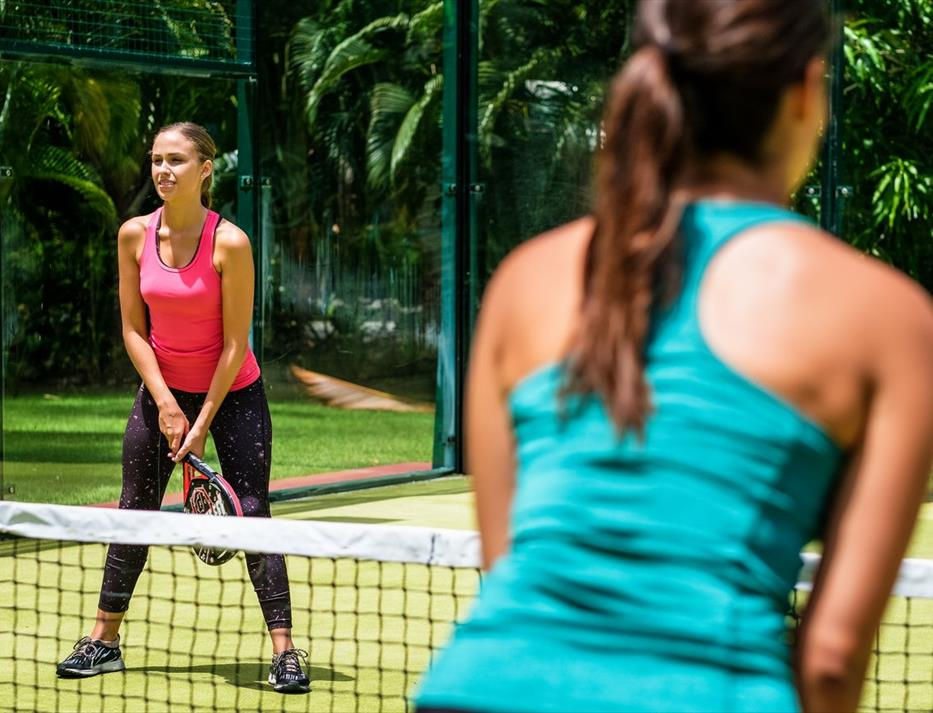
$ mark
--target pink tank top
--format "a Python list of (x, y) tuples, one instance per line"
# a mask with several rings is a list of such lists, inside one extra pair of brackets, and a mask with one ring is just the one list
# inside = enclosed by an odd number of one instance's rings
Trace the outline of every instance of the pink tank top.
[[(187, 392), (204, 393), (208, 390), (223, 348), (224, 337), (222, 311), (221, 278), (212, 264), (215, 231), (221, 217), (215, 212), (209, 210), (194, 257), (185, 267), (171, 268), (162, 262), (157, 250), (157, 230), (161, 222), (162, 210), (161, 206), (152, 216), (147, 228), (144, 248), (140, 260), (140, 292), (149, 310), (150, 324), (149, 342), (153, 349), (163, 377), (168, 387)], [(234, 391), (250, 385), (260, 376), (260, 370), (252, 350), (247, 346), (247, 354), (230, 390)]]

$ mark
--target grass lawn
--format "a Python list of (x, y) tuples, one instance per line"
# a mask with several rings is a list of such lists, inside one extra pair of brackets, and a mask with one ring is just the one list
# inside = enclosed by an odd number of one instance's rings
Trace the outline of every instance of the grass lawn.
[[(86, 504), (117, 500), (120, 493), (122, 436), (134, 395), (132, 391), (62, 396), (43, 394), (4, 397), (3, 429), (4, 445), (3, 479), (5, 488), (16, 487), (11, 499), (69, 504)], [(272, 479), (384, 464), (431, 460), (434, 418), (432, 414), (337, 410), (288, 396), (270, 401), (274, 432)], [(180, 468), (169, 486), (170, 493), (181, 490)], [(209, 438), (206, 458), (217, 463)]]

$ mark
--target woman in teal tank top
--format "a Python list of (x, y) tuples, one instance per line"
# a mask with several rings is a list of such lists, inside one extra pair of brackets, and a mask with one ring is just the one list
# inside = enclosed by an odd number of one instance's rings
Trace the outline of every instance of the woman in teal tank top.
[[(873, 638), (925, 491), (933, 441), (933, 310), (925, 292), (897, 273), (860, 255), (781, 206), (804, 179), (816, 154), (826, 109), (823, 56), (830, 32), (819, 3), (812, 0), (642, 0), (635, 29), (636, 51), (613, 82), (607, 101), (593, 215), (530, 241), (505, 260), (487, 288), (474, 342), (467, 396), (467, 446), (487, 575), (469, 618), (459, 625), (422, 682), (416, 700), (419, 712), (457, 711), (526, 713), (576, 711), (854, 711)], [(824, 539), (824, 557), (794, 651), (786, 643), (784, 614), (800, 565), (799, 550), (815, 537)]]

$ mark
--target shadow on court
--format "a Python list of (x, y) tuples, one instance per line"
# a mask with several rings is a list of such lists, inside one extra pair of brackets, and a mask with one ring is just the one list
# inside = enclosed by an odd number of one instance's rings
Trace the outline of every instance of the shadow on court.
[[(128, 667), (127, 672), (164, 673), (170, 675), (201, 674), (207, 673), (224, 678), (228, 684), (234, 685), (239, 687), (262, 691), (271, 690), (267, 681), (269, 670), (269, 663), (222, 663), (220, 664), (205, 664), (189, 666), (146, 666), (136, 669)], [(326, 667), (312, 666), (307, 670), (311, 680), (312, 690), (315, 682), (352, 681), (353, 677)]]

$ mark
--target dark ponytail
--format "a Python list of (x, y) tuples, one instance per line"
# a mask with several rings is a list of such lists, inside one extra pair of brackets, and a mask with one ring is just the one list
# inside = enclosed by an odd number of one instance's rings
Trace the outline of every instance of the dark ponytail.
[(603, 395), (617, 428), (642, 430), (650, 407), (650, 395), (644, 376), (644, 348), (650, 325), (650, 313), (658, 289), (673, 290), (677, 276), (675, 235), (682, 207), (671, 195), (687, 149), (682, 101), (671, 77), (666, 52), (657, 46), (645, 45), (634, 54), (612, 82), (604, 118), (605, 139), (597, 162), (595, 216), (596, 225), (586, 262), (581, 326), (571, 356), (568, 392), (595, 392)]
[(605, 138), (597, 159), (594, 233), (588, 249), (580, 321), (568, 354), (568, 379), (562, 395), (595, 393), (602, 397), (620, 434), (630, 428), (641, 433), (651, 408), (650, 390), (644, 375), (646, 345), (653, 309), (661, 300), (674, 298), (679, 287), (680, 259), (677, 235), (684, 205), (676, 190), (685, 170), (719, 153), (729, 153), (758, 167), (765, 161), (760, 148), (776, 114), (783, 88), (802, 79), (808, 62), (826, 50), (830, 28), (821, 2), (806, 0), (640, 0), (635, 31), (636, 51), (612, 81), (603, 118)]

